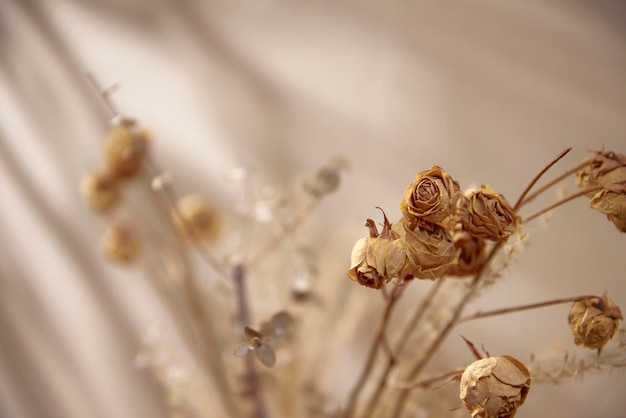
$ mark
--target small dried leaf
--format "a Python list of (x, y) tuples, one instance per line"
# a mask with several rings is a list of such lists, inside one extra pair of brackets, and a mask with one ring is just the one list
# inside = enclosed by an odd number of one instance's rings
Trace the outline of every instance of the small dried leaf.
[(247, 355), (251, 351), (250, 347), (248, 343), (242, 343), (237, 346), (233, 351), (233, 355), (237, 357), (243, 357)]
[(269, 367), (273, 367), (276, 361), (276, 357), (274, 351), (270, 345), (261, 343), (259, 347), (254, 350), (257, 357), (265, 366)]

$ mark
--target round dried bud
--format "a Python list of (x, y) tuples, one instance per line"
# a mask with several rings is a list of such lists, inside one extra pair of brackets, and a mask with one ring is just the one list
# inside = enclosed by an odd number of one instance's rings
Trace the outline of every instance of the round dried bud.
[(619, 307), (614, 305), (613, 301), (605, 294), (601, 297), (588, 297), (575, 302), (572, 306), (569, 316), (569, 323), (575, 338), (575, 343), (591, 349), (602, 349), (614, 335), (619, 326), (619, 320), (623, 319), (621, 311)]
[(118, 223), (109, 226), (102, 238), (102, 248), (104, 253), (107, 258), (113, 261), (124, 264), (128, 264), (135, 261), (139, 256), (141, 247), (135, 231), (129, 225), (122, 223)]
[(459, 200), (458, 211), (459, 220), (465, 230), (474, 236), (495, 241), (507, 238), (518, 230), (520, 220), (514, 210), (505, 199), (504, 197), (496, 192), (489, 185), (483, 185), (480, 189), (471, 191)]
[(403, 276), (403, 272), (407, 265), (407, 255), (405, 251), (403, 243), (399, 240), (392, 240), (380, 237), (365, 237), (357, 241), (354, 246), (351, 255), (351, 266), (347, 273), (350, 278), (355, 281), (364, 286), (379, 289), (393, 278)]
[(463, 229), (461, 224), (456, 224), (452, 234), (452, 240), (454, 244), (460, 251), (456, 265), (450, 270), (448, 274), (456, 276), (466, 276), (475, 274), (482, 266), (486, 259), (485, 248), (485, 242), (482, 238), (474, 236)]
[(407, 219), (402, 219), (399, 223), (393, 224), (392, 229), (400, 236), (399, 240), (403, 241), (405, 247), (408, 263), (403, 272), (418, 278), (435, 280), (448, 274), (455, 265), (460, 251), (451, 240), (448, 230), (437, 225), (432, 225), (432, 230), (423, 229), (418, 226), (413, 226)]
[(130, 178), (137, 174), (141, 166), (142, 158), (146, 154), (148, 141), (149, 137), (147, 132), (142, 130), (138, 130), (132, 121), (122, 121), (111, 128), (105, 137), (104, 146), (104, 154), (110, 172), (113, 177), (120, 178)]
[(462, 374), (460, 386), (460, 397), (463, 404), (473, 417), (488, 418), (513, 418), (520, 406), (525, 402), (531, 383), (529, 370), (518, 360), (510, 356), (481, 358), (469, 365)]
[(119, 201), (120, 195), (118, 184), (115, 180), (108, 175), (96, 174), (87, 174), (81, 181), (79, 187), (82, 198), (88, 207), (98, 212), (104, 212), (111, 208)]
[(622, 232), (626, 232), (626, 184), (624, 191), (618, 193), (604, 189), (597, 193), (591, 200), (591, 207), (607, 215), (607, 217), (616, 227), (616, 228)]
[(448, 173), (438, 166), (433, 166), (431, 169), (423, 171), (417, 174), (413, 183), (406, 188), (403, 199), (400, 203), (400, 209), (405, 218), (411, 223), (438, 223), (443, 221), (453, 213), (457, 200), (460, 195), (460, 189), (459, 184), (450, 177)]
[(222, 226), (221, 218), (217, 210), (202, 195), (192, 194), (180, 198), (176, 203), (176, 210), (172, 210), (172, 220), (177, 230), (181, 236), (192, 241), (197, 240), (208, 242), (212, 242), (219, 236)]

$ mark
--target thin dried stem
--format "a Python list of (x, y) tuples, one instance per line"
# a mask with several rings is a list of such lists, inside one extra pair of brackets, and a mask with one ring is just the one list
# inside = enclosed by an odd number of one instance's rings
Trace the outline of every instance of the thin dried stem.
[(537, 182), (548, 170), (568, 153), (573, 149), (571, 147), (566, 149), (559, 154), (538, 173), (531, 181), (527, 186), (518, 199), (514, 206), (514, 210), (517, 211), (521, 206), (526, 196), (534, 186)]
[(367, 405), (366, 412), (363, 418), (368, 418), (372, 416), (382, 394), (384, 388), (387, 384), (388, 377), (397, 364), (396, 360), (396, 356), (400, 355), (410, 336), (415, 329), (417, 324), (427, 311), (443, 283), (445, 279), (440, 279), (430, 288), (429, 292), (425, 295), (421, 304), (419, 304), (412, 317), (405, 325), (400, 332), (392, 355), (389, 356), (389, 361), (383, 373), (379, 378), (377, 387), (374, 391), (370, 400)]
[(579, 164), (563, 173), (539, 188), (534, 192), (526, 197), (522, 202), (520, 206), (521, 207), (526, 204), (529, 203), (541, 194), (552, 187), (571, 175), (574, 174), (589, 164), (594, 158), (588, 158)]
[(586, 195), (591, 192), (595, 192), (601, 190), (604, 186), (598, 186), (579, 191), (559, 200), (548, 206), (530, 215), (523, 218), (523, 222), (526, 223), (554, 209), (576, 198)]
[(391, 317), (392, 311), (397, 301), (406, 287), (400, 284), (396, 284), (387, 299), (387, 304), (379, 325), (376, 337), (372, 344), (364, 367), (355, 386), (349, 396), (348, 401), (344, 415), (345, 418), (349, 418), (353, 416), (355, 412), (357, 402), (361, 392), (372, 370), (379, 350), (384, 343), (387, 326)]
[(466, 367), (460, 367), (455, 369), (442, 372), (430, 377), (420, 380), (416, 382), (397, 382), (391, 385), (392, 389), (406, 390), (420, 388), (427, 388), (431, 386), (435, 383), (447, 378), (458, 375), (462, 374)]
[(570, 303), (587, 298), (594, 297), (589, 295), (564, 298), (555, 299), (547, 301), (530, 304), (511, 307), (488, 311), (480, 312), (460, 318), (457, 323), (460, 323), (482, 318), (529, 310), (560, 304)]

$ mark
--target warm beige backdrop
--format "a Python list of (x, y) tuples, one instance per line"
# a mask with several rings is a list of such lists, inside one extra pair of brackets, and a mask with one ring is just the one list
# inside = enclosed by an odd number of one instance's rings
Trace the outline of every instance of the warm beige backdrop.
[[(626, 152), (626, 4), (620, 1), (485, 1), (465, 2), (369, 1), (129, 1), (42, 1), (0, 0), (0, 415), (8, 417), (165, 417), (158, 386), (131, 366), (141, 331), (150, 324), (168, 324), (153, 295), (137, 274), (111, 267), (99, 259), (97, 241), (103, 224), (81, 205), (76, 185), (83, 172), (97, 165), (104, 109), (85, 81), (85, 71), (92, 71), (104, 84), (121, 83), (116, 105), (153, 128), (156, 159), (174, 172), (183, 191), (210, 190), (217, 196), (228, 196), (228, 186), (221, 181), (225, 172), (239, 163), (252, 164), (263, 182), (281, 183), (294, 174), (312, 171), (331, 155), (344, 154), (353, 167), (339, 192), (322, 206), (321, 223), (326, 229), (353, 228), (357, 238), (364, 218), (375, 216), (374, 206), (381, 205), (395, 219), (400, 194), (416, 172), (435, 164), (445, 167), (462, 185), (489, 183), (507, 196), (516, 196), (537, 169), (566, 146), (574, 147), (568, 164), (601, 147)], [(608, 290), (619, 305), (626, 305), (626, 238), (579, 200), (556, 214), (545, 229), (535, 232), (532, 242), (497, 289), (496, 306)], [(520, 417), (620, 417), (626, 409), (624, 373), (534, 389)], [(494, 333), (487, 346), (495, 353), (517, 349), (519, 355), (571, 342), (560, 309), (485, 322)], [(485, 330), (466, 326), (465, 335)]]

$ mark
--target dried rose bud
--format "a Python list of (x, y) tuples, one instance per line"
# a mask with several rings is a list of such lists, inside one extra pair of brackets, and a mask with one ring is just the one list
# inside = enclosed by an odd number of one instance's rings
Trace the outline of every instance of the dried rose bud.
[(219, 235), (222, 225), (221, 218), (215, 208), (203, 197), (196, 194), (181, 197), (176, 203), (176, 210), (172, 212), (172, 218), (175, 226), (180, 235), (191, 240), (199, 240), (207, 242), (214, 241)]
[(445, 276), (456, 264), (460, 249), (456, 248), (450, 238), (448, 230), (437, 225), (432, 225), (432, 230), (423, 229), (418, 226), (412, 226), (406, 219), (402, 219), (400, 222), (393, 225), (393, 229), (400, 236), (399, 240), (403, 241), (408, 259), (408, 264), (404, 271), (405, 274), (409, 274), (421, 279), (429, 279), (433, 280)]
[(406, 188), (403, 199), (400, 203), (400, 209), (406, 219), (413, 224), (418, 222), (425, 223), (438, 223), (443, 221), (453, 213), (457, 200), (460, 195), (460, 189), (459, 184), (450, 177), (448, 173), (438, 166), (433, 166), (431, 169), (423, 171), (417, 174), (413, 183)]
[(619, 320), (623, 319), (621, 311), (605, 293), (602, 297), (588, 297), (575, 302), (573, 304), (568, 318), (570, 326), (575, 338), (575, 343), (588, 348), (601, 350), (615, 334), (619, 324)]
[(140, 170), (142, 159), (147, 151), (147, 146), (149, 138), (147, 132), (142, 130), (138, 130), (132, 121), (125, 120), (117, 124), (110, 129), (105, 138), (104, 145), (104, 154), (110, 172), (113, 177), (120, 178), (129, 178), (134, 176)]
[(475, 274), (482, 266), (486, 258), (485, 249), (485, 242), (482, 238), (474, 236), (463, 229), (461, 224), (456, 224), (452, 234), (452, 241), (455, 247), (459, 248), (460, 251), (456, 265), (450, 270), (448, 274), (456, 276), (466, 276)]
[(468, 366), (462, 374), (460, 386), (460, 397), (463, 404), (473, 417), (488, 418), (514, 418), (518, 408), (524, 403), (531, 384), (530, 373), (526, 367), (514, 357), (506, 356), (490, 357), (477, 360)]
[(363, 286), (379, 289), (386, 283), (395, 277), (400, 277), (407, 264), (407, 255), (405, 251), (403, 243), (399, 240), (393, 240), (381, 237), (366, 237), (358, 240), (353, 248), (351, 256), (351, 266), (347, 273), (349, 277)]
[(608, 219), (616, 226), (616, 228), (622, 232), (626, 232), (626, 182), (624, 186), (625, 187), (624, 191), (618, 193), (604, 189), (597, 193), (591, 200), (591, 207), (606, 215)]
[(87, 206), (98, 212), (104, 212), (111, 208), (119, 201), (120, 195), (118, 184), (115, 180), (108, 175), (98, 174), (88, 174), (81, 180), (79, 188), (82, 197)]
[(102, 248), (105, 255), (110, 260), (124, 264), (130, 263), (136, 260), (140, 253), (140, 244), (136, 233), (128, 224), (118, 223), (109, 226), (102, 238)]
[[(622, 154), (617, 154), (613, 152), (595, 151), (595, 155), (592, 159), (589, 164), (577, 172), (576, 184), (582, 190), (599, 186), (604, 186), (614, 184), (624, 184), (626, 181), (626, 155)], [(593, 196), (594, 192), (590, 192), (589, 197)]]
[(520, 220), (513, 209), (508, 203), (503, 196), (494, 191), (489, 185), (483, 185), (479, 190), (471, 191), (459, 200), (458, 211), (459, 220), (465, 230), (474, 236), (495, 241), (507, 238), (512, 234), (516, 232), (519, 226)]

